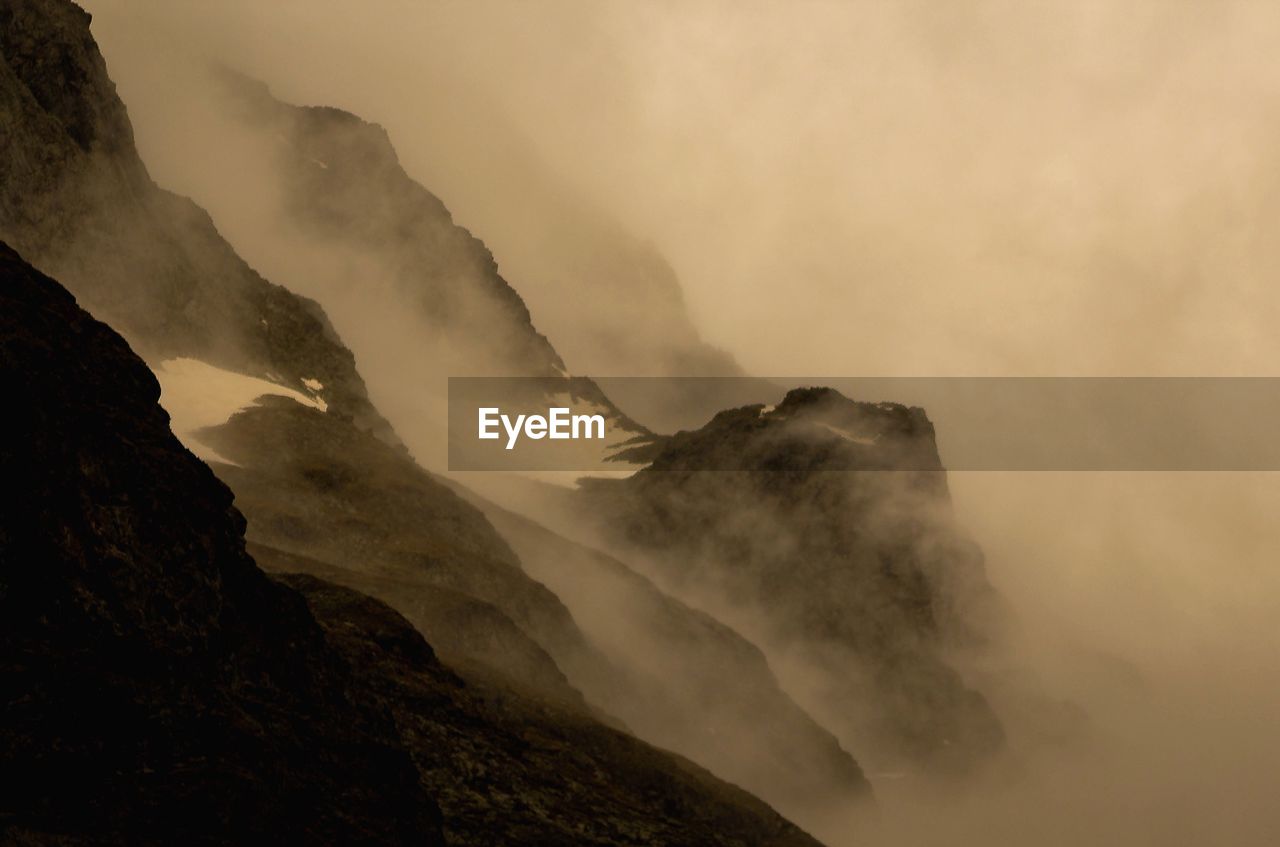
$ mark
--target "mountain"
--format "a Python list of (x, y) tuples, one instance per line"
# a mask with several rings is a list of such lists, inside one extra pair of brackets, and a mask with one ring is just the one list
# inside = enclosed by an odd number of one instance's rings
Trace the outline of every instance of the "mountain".
[(999, 619), (1002, 603), (983, 575), (981, 553), (954, 525), (932, 426), (922, 410), (891, 404), (857, 403), (829, 389), (796, 389), (774, 408), (754, 405), (722, 412), (704, 427), (668, 438), (648, 467), (626, 479), (587, 479), (575, 495), (574, 522), (592, 524), (608, 548), (648, 568), (648, 574), (677, 596), (702, 605), (764, 646), (799, 701), (851, 748), (883, 769), (954, 773), (970, 769), (1003, 747), (1002, 726), (984, 696), (968, 684), (948, 656), (957, 648), (982, 643)]
[(84, 312), (67, 291), (0, 244), (0, 373), (13, 437), (0, 444), (0, 484), (10, 505), (0, 516), (0, 678), (6, 719), (0, 724), (0, 772), (8, 788), (0, 802), (0, 835), (6, 843), (201, 843), (258, 842), (384, 844), (600, 844), (815, 845), (814, 841), (756, 799), (699, 768), (579, 713), (487, 683), (466, 682), (444, 666), (412, 625), (376, 599), (304, 575), (267, 579), (249, 556), (229, 490), (171, 434), (153, 375), (119, 335)]
[[(708, 723), (696, 698), (681, 695), (681, 686), (694, 676), (655, 680), (637, 667), (621, 666), (588, 638), (559, 597), (535, 578), (482, 514), (414, 462), (370, 400), (349, 352), (318, 305), (270, 283), (249, 268), (196, 207), (151, 183), (134, 148), (127, 118), (88, 31), (89, 18), (68, 2), (7, 0), (0, 8), (5, 23), (3, 99), (15, 107), (0, 118), (21, 155), (8, 163), (0, 228), (37, 252), (40, 266), (61, 268), (75, 293), (117, 317), (160, 381), (162, 403), (186, 446), (209, 463), (234, 492), (254, 554), (273, 573), (300, 571), (379, 597), (434, 643), (451, 673), (525, 701), (552, 705), (579, 725), (623, 727), (644, 714), (630, 703), (660, 703), (671, 728), (645, 736), (697, 756), (729, 779), (765, 771), (770, 760), (756, 751), (783, 748), (791, 734), (805, 739), (775, 781), (793, 795), (814, 784), (814, 773), (832, 774), (829, 798), (865, 798), (866, 784), (851, 757), (780, 691), (757, 652), (739, 638), (717, 635), (733, 648), (719, 652), (724, 678), (741, 673), (788, 731), (761, 748), (752, 741), (759, 728), (741, 717), (716, 729), (724, 736), (708, 745), (699, 736)], [(404, 187), (410, 237), (447, 229), (439, 250), (482, 251), (484, 246), (457, 230), (420, 189)], [(654, 642), (669, 650), (697, 648), (687, 639), (718, 632), (712, 621), (698, 621), (687, 635)], [(474, 280), (465, 273), (428, 280), (435, 287), (468, 290)], [(625, 762), (602, 763), (600, 780), (631, 778)], [(354, 166), (361, 163), (368, 129), (356, 127)], [(530, 335), (520, 357), (550, 349)], [(399, 227), (394, 216), (376, 222), (382, 237)], [(671, 604), (676, 622), (687, 623), (689, 612)], [(710, 756), (715, 749), (733, 750), (736, 758)], [(553, 374), (565, 387), (582, 384)], [(424, 306), (415, 321), (435, 314)], [(275, 331), (291, 326), (300, 336)]]
[[(432, 382), (456, 362), (468, 373), (526, 374), (544, 377), (559, 373), (564, 363), (546, 352), (527, 309), (509, 315), (489, 302), (517, 297), (484, 246), (456, 224), (437, 197), (407, 176), (384, 130), (338, 109), (282, 104), (262, 84), (229, 75), (229, 107), (243, 136), (230, 145), (221, 169), (267, 177), (270, 185), (252, 227), (269, 235), (253, 249), (295, 285), (304, 287), (336, 314), (356, 315), (369, 326), (346, 333), (363, 361), (376, 362), (390, 416), (412, 445), (438, 444), (442, 430), (418, 431), (433, 414), (420, 406)], [(865, 632), (835, 639), (841, 653), (821, 649), (820, 676), (834, 679), (833, 688), (803, 702), (810, 711), (821, 709), (821, 723), (837, 728), (847, 750), (873, 746), (894, 769), (904, 760), (933, 771), (968, 767), (1000, 747), (1001, 727), (985, 701), (942, 656), (943, 648), (916, 646), (927, 626), (905, 614), (865, 624), (883, 629), (886, 647), (865, 664)], [(885, 580), (866, 564), (842, 576), (849, 584), (814, 614), (824, 617), (852, 597), (844, 612), (865, 607), (904, 609), (913, 603), (946, 605), (952, 597), (944, 584), (952, 567), (939, 564), (936, 584), (927, 585), (912, 575), (918, 568), (902, 540), (904, 562), (890, 562), (909, 576)], [(690, 499), (687, 533), (709, 511), (724, 522), (724, 557), (750, 546), (758, 557), (776, 546), (775, 540), (734, 513), (734, 489), (689, 477), (675, 485)], [(819, 525), (810, 567), (844, 562), (848, 556), (894, 558), (842, 533), (843, 514), (816, 508), (804, 519)], [(646, 520), (647, 505), (628, 501), (602, 521), (602, 534), (619, 561), (632, 561), (631, 524)], [(888, 449), (920, 450), (926, 469), (941, 471), (930, 430), (922, 441), (908, 427), (903, 438), (882, 440), (872, 453), (884, 465), (899, 461)], [(743, 452), (741, 442), (723, 438), (717, 423), (686, 453), (714, 465)], [(662, 441), (645, 433), (641, 446), (625, 453), (638, 467), (660, 456), (656, 469), (691, 442), (689, 434)], [(815, 479), (839, 467), (830, 449), (800, 454)], [(893, 508), (900, 498), (892, 491), (867, 491), (876, 511)], [(965, 569), (977, 548), (956, 542), (955, 568)], [(810, 607), (801, 603), (770, 614), (793, 619), (808, 616)], [(689, 592), (690, 605), (702, 605), (701, 590), (723, 593), (723, 586), (707, 584)], [(772, 385), (724, 383), (732, 391), (755, 392)], [(768, 637), (790, 647), (791, 635), (767, 629), (758, 637)], [(691, 394), (721, 394), (699, 380), (692, 380)], [(703, 555), (693, 546), (672, 551), (672, 560)], [(608, 380), (609, 396), (626, 392), (626, 380)], [(733, 594), (714, 613), (733, 614), (738, 600)], [(903, 508), (933, 512), (932, 497)], [(668, 586), (669, 573), (654, 571), (660, 585)], [(792, 565), (785, 560), (770, 565), (779, 573)], [(474, 353), (478, 340), (500, 339)], [(589, 486), (584, 499), (609, 489)], [(765, 582), (753, 600), (770, 596)], [(591, 521), (586, 514), (572, 518), (579, 526)], [(643, 471), (631, 488), (654, 476)], [(322, 261), (330, 270), (310, 273)], [(641, 381), (631, 397), (646, 393)], [(373, 313), (368, 301), (384, 301)], [(321, 259), (298, 260), (317, 251)], [(672, 565), (679, 574), (690, 562)], [(645, 398), (644, 409), (659, 405)], [(768, 419), (781, 422), (786, 411)]]

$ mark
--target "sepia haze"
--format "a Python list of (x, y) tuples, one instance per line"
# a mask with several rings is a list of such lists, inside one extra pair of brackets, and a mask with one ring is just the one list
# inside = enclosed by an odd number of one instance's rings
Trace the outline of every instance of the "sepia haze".
[[(1277, 210), (1278, 12), (1259, 3), (611, 3), (147, 4), (94, 1), (94, 31), (135, 126), (140, 153), (158, 182), (199, 201), (249, 264), (286, 285), (290, 261), (252, 229), (263, 200), (239, 189), (270, 175), (217, 173), (204, 167), (230, 139), (205, 68), (214, 61), (263, 81), (285, 102), (342, 107), (386, 128), (406, 169), (485, 242), (573, 373), (591, 372), (588, 315), (608, 313), (610, 300), (565, 306), (564, 290), (594, 296), (587, 281), (564, 278), (582, 249), (620, 260), (644, 248), (672, 267), (684, 303), (658, 296), (648, 307), (689, 314), (690, 330), (755, 374), (908, 375), (1276, 375), (1279, 249), (1270, 233)], [(1009, 650), (1035, 670), (1045, 688), (1080, 705), (1094, 729), (1088, 739), (1027, 752), (1018, 776), (978, 777), (960, 797), (924, 797), (873, 774), (886, 844), (1266, 844), (1280, 832), (1270, 793), (1280, 781), (1280, 735), (1271, 724), (1280, 695), (1276, 508), (1280, 486), (1275, 474), (971, 473), (949, 475), (958, 520), (985, 549), (988, 574), (1019, 620)], [(330, 310), (380, 405), (412, 446), (402, 410), (385, 401), (395, 376), (361, 354), (359, 327), (374, 343), (391, 308), (363, 313)]]

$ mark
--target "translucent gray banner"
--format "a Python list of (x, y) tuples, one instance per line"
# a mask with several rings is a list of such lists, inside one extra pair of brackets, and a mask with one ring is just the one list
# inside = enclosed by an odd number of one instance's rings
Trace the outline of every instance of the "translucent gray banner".
[(1175, 471), (1280, 470), (1280, 378), (858, 378), (616, 377), (592, 379), (467, 377), (449, 380), (449, 462), (451, 470), (507, 470), (622, 471), (645, 466), (673, 470), (824, 470)]

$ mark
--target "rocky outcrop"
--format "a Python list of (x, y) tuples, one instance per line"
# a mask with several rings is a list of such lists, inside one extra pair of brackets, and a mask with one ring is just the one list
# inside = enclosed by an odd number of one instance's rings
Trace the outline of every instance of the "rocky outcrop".
[(445, 667), (414, 627), (381, 602), (305, 575), (268, 580), (245, 551), (244, 524), (226, 488), (170, 433), (155, 378), (121, 337), (80, 309), (70, 294), (0, 244), (0, 366), (12, 438), (0, 445), (0, 483), (10, 506), (0, 514), (0, 693), (5, 718), (0, 723), (0, 838), (7, 843), (171, 843), (537, 844), (765, 845), (811, 847), (817, 843), (761, 802), (679, 758), (646, 745), (574, 709), (515, 693), (502, 680), (465, 682)]
[(930, 423), (922, 411), (892, 404), (855, 403), (828, 389), (791, 391), (775, 409), (755, 405), (722, 413), (700, 430), (681, 433), (668, 440), (647, 468), (625, 480), (584, 480), (578, 517), (594, 522), (607, 544), (646, 564), (661, 583), (746, 631), (780, 661), (798, 699), (853, 750), (885, 768), (918, 767), (934, 773), (967, 769), (1002, 746), (1001, 726), (983, 696), (966, 684), (947, 658), (950, 648), (979, 641), (999, 601), (983, 576), (981, 553), (950, 521), (948, 494)]

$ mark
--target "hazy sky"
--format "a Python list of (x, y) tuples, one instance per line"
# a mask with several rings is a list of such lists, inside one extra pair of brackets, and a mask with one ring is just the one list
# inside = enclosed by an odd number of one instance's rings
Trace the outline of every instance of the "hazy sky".
[[(345, 106), (388, 127), (409, 172), (440, 193), (462, 222), (493, 242), (502, 228), (502, 171), (511, 167), (510, 136), (533, 151), (558, 178), (664, 252), (679, 272), (698, 325), (757, 373), (908, 374), (1272, 374), (1280, 299), (1269, 282), (1278, 254), (1268, 226), (1277, 209), (1275, 105), (1280, 67), (1271, 57), (1280, 34), (1280, 11), (1258, 2), (1003, 2), (693, 3), (627, 2), (132, 3), (89, 1), (127, 100), (144, 95), (136, 57), (111, 56), (110, 46), (132, 44), (140, 53), (209, 51), (268, 80), (285, 99)], [(142, 113), (144, 147), (156, 147), (158, 117)]]

